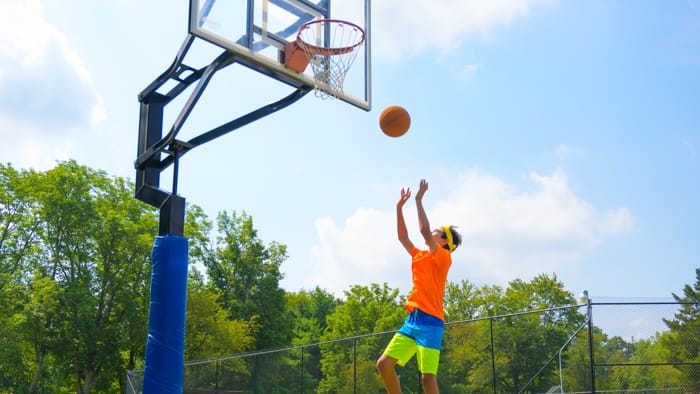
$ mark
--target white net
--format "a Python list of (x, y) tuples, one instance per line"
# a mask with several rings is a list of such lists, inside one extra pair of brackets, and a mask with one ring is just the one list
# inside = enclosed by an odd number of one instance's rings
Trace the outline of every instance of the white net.
[(358, 26), (352, 23), (333, 19), (318, 20), (307, 23), (301, 27), (297, 37), (297, 45), (304, 50), (312, 69), (315, 82), (316, 95), (324, 99), (329, 97), (334, 98), (339, 97), (343, 91), (343, 84), (348, 71), (356, 58), (365, 38), (365, 32)]

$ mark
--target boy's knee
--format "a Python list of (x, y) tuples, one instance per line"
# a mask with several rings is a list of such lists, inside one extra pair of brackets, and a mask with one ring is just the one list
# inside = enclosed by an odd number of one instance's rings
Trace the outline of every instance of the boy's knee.
[(439, 394), (439, 389), (437, 381), (437, 376), (433, 374), (421, 374), (421, 381), (425, 394)]
[(433, 374), (421, 374), (421, 382), (423, 386), (436, 384), (437, 380), (437, 376)]
[(383, 371), (393, 369), (396, 362), (396, 361), (391, 358), (386, 356), (387, 355), (383, 355), (377, 360), (376, 364), (377, 368), (379, 371)]

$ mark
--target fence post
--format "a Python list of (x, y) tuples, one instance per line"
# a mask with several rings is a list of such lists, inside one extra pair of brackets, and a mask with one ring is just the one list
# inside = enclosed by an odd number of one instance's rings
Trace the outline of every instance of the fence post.
[(353, 394), (357, 394), (357, 362), (356, 364), (357, 358), (357, 339), (356, 337), (353, 341)]
[(258, 365), (258, 355), (254, 355), (256, 356), (253, 356), (253, 371), (252, 375), (253, 387), (253, 393), (256, 394), (258, 393), (258, 377), (257, 373)]
[(595, 386), (595, 373), (594, 350), (593, 345), (594, 345), (592, 325), (592, 303), (590, 298), (588, 298), (587, 301), (588, 328), (589, 352), (590, 363), (591, 383), (591, 393), (595, 394), (596, 391)]
[(494, 343), (493, 330), (493, 318), (489, 318), (490, 332), (490, 340), (492, 368), (492, 377), (493, 389), (493, 393), (496, 394), (496, 380), (495, 357)]
[(300, 393), (303, 394), (304, 392), (304, 347), (301, 347), (301, 375), (300, 373), (301, 382), (300, 384), (301, 388)]

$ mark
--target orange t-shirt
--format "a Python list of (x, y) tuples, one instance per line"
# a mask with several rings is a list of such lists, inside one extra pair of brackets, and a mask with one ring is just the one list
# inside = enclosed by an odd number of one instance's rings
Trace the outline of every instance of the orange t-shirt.
[(411, 249), (412, 263), (412, 277), (413, 287), (411, 292), (405, 305), (406, 309), (410, 312), (417, 308), (426, 313), (444, 320), (443, 300), (447, 275), (452, 262), (450, 252), (443, 248), (439, 247), (435, 254), (415, 248)]

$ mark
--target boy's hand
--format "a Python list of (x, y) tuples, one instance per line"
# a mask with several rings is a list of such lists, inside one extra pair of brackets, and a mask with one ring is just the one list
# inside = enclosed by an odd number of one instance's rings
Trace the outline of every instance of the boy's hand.
[(410, 188), (402, 188), (401, 191), (401, 195), (399, 200), (397, 204), (397, 206), (402, 207), (409, 198), (410, 198), (411, 194)]
[(428, 182), (423, 179), (421, 179), (418, 192), (416, 194), (416, 199), (417, 201), (421, 201), (425, 193), (428, 189)]

